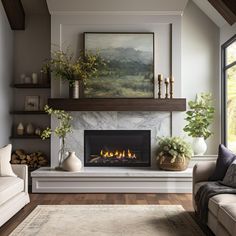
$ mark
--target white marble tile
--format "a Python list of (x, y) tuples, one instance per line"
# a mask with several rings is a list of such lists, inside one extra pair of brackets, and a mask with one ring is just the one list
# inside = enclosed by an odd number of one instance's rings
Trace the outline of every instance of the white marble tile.
[(73, 119), (72, 126), (73, 124), (73, 133), (68, 135), (66, 142), (66, 147), (71, 150), (75, 151), (77, 155), (83, 163), (84, 149), (84, 130), (151, 130), (151, 150), (152, 162), (155, 166), (155, 156), (156, 144), (158, 140), (158, 137), (169, 136), (171, 132), (170, 129), (170, 120), (171, 118), (170, 113), (166, 112), (71, 112)]

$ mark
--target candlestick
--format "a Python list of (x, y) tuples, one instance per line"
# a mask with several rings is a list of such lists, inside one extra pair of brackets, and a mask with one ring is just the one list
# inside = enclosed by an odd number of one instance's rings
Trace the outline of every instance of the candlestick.
[(158, 76), (158, 98), (161, 98), (161, 84), (163, 80), (163, 76), (164, 75), (160, 74)]
[(165, 93), (165, 98), (169, 98), (168, 90), (169, 82), (169, 78), (165, 78), (165, 86), (166, 90)]
[(171, 76), (170, 81), (170, 98), (173, 98), (173, 88), (174, 82), (174, 78), (175, 77)]

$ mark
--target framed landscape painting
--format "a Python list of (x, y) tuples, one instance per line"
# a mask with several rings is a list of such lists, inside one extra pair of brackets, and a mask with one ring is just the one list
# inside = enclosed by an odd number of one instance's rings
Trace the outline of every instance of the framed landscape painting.
[(99, 53), (100, 57), (104, 59), (106, 63), (106, 67), (100, 71), (98, 77), (88, 79), (84, 88), (84, 96), (88, 98), (154, 98), (154, 33), (98, 33), (84, 32), (84, 48), (85, 52), (94, 53), (94, 54)]

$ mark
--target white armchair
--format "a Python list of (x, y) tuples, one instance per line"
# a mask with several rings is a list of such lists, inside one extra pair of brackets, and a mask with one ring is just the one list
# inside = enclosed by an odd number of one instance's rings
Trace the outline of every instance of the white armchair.
[(17, 177), (0, 177), (0, 226), (1, 226), (20, 210), (30, 201), (28, 191), (28, 167), (25, 165), (12, 165), (12, 168)]

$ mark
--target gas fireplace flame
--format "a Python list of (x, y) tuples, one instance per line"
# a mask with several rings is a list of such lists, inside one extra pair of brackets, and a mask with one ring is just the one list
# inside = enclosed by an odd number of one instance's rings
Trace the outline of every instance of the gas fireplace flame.
[(106, 151), (102, 149), (100, 152), (100, 156), (104, 158), (114, 158), (121, 159), (123, 158), (136, 159), (136, 157), (135, 153), (133, 153), (130, 149), (126, 150), (118, 151), (119, 150), (111, 151)]

